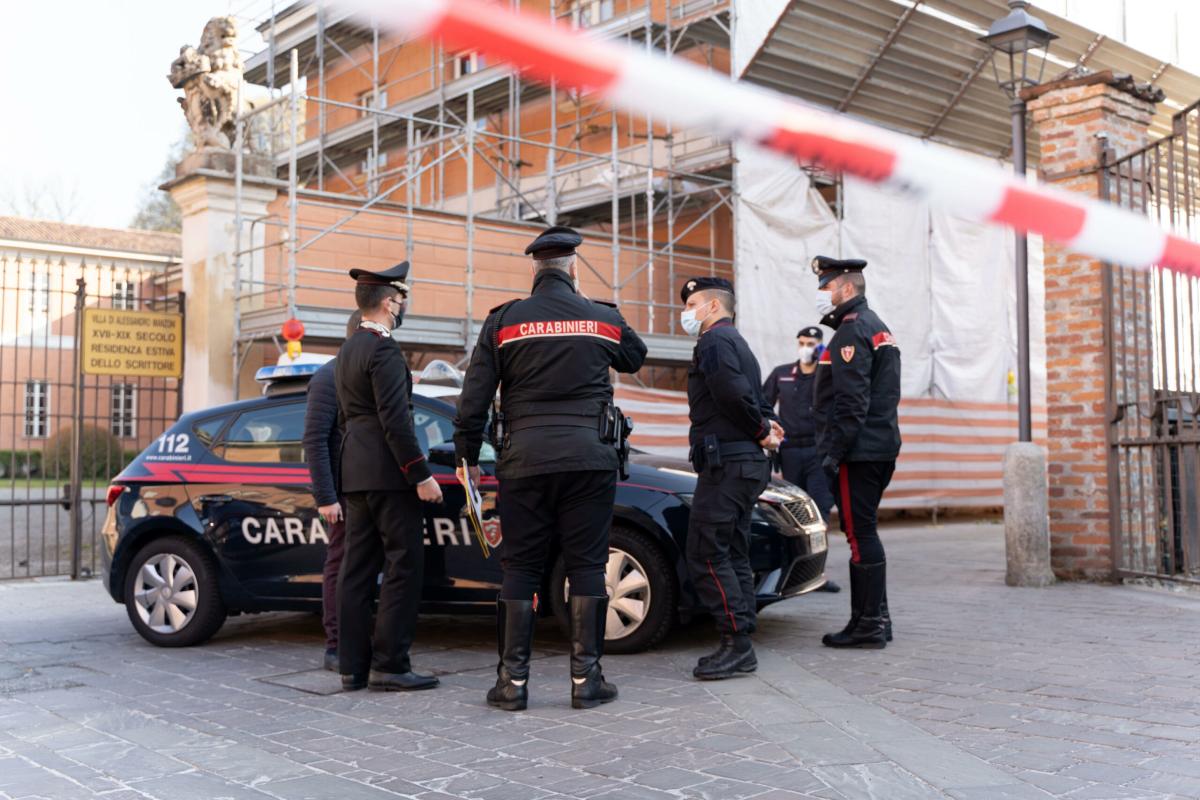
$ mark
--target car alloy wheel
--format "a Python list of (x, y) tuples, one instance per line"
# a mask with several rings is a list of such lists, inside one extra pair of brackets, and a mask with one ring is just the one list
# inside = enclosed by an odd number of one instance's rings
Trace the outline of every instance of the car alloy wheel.
[(158, 553), (151, 556), (139, 566), (134, 588), (134, 596), (137, 612), (142, 621), (153, 631), (160, 634), (176, 634), (191, 622), (197, 607), (199, 590), (193, 568), (179, 555), (171, 553)]
[(651, 605), (651, 587), (646, 570), (640, 562), (629, 553), (612, 547), (609, 552), (605, 578), (606, 590), (609, 600), (606, 623), (605, 639), (610, 641), (623, 638), (632, 634), (641, 626)]

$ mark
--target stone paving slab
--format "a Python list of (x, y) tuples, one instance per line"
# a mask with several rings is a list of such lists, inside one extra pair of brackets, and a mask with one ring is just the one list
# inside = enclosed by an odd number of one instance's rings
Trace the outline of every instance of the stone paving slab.
[[(421, 628), (413, 663), (442, 675), (440, 689), (415, 695), (338, 692), (336, 676), (314, 669), (321, 654), (320, 626), (313, 615), (283, 614), (234, 618), (208, 646), (184, 650), (157, 649), (142, 642), (96, 582), (44, 581), (0, 583), (0, 798), (398, 798), (491, 800), (557, 798), (697, 798), (766, 800), (880, 798), (1200, 798), (1200, 599), (1127, 587), (1071, 585), (1019, 590), (1004, 587), (1002, 531), (993, 523), (886, 529), (896, 641), (884, 651), (834, 652), (819, 646), (820, 633), (845, 623), (847, 596), (821, 593), (775, 605), (760, 616), (758, 674), (725, 683), (692, 681), (690, 667), (713, 641), (705, 624), (683, 628), (652, 654), (605, 658), (606, 673), (622, 689), (619, 702), (583, 713), (569, 708), (567, 647), (551, 623), (540, 626), (528, 713), (510, 714), (486, 708), (481, 696), (494, 679), (494, 624), (488, 618), (431, 617)], [(834, 543), (833, 576), (844, 581), (844, 545)]]

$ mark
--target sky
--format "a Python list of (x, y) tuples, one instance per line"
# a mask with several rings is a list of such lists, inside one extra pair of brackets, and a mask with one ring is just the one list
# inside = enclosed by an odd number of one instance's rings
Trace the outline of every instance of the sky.
[[(76, 211), (68, 221), (110, 227), (127, 227), (134, 216), (139, 196), (161, 171), (171, 147), (186, 131), (183, 114), (175, 99), (182, 94), (171, 87), (166, 76), (182, 44), (197, 45), (205, 22), (212, 16), (229, 12), (237, 16), (269, 14), (270, 0), (201, 1), (191, 0), (0, 0), (5, 22), (0, 27), (0, 214), (9, 213), (5, 199), (40, 190), (78, 198)], [(243, 34), (254, 29), (248, 20), (242, 22)]]
[[(0, 214), (8, 212), (6, 200), (43, 192), (76, 202), (69, 221), (109, 227), (127, 227), (135, 213), (139, 197), (158, 175), (173, 144), (183, 136), (185, 126), (175, 91), (165, 77), (182, 44), (197, 45), (204, 23), (216, 14), (233, 14), (241, 24), (243, 57), (262, 48), (252, 23), (269, 16), (271, 7), (284, 8), (291, 0), (0, 0), (5, 22), (0, 27)], [(1195, 0), (1042, 0), (1034, 5), (1129, 42), (1163, 60), (1181, 59), (1184, 67), (1200, 73), (1200, 49), (1186, 44), (1200, 29), (1200, 3)], [(1167, 23), (1178, 18), (1180, 35)]]

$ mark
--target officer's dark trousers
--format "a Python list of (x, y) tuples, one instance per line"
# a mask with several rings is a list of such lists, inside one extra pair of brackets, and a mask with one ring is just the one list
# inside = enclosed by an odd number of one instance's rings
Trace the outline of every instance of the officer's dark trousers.
[(344, 552), (345, 520), (346, 509), (344, 499), (340, 499), (343, 515), (342, 519), (329, 525), (327, 533), (328, 541), (323, 571), (322, 602), (322, 621), (326, 636), (326, 649), (333, 650), (338, 647), (337, 601), (337, 584)]
[(501, 560), (503, 575), (501, 599), (530, 601), (540, 589), (552, 540), (558, 536), (572, 595), (605, 597), (605, 571), (608, 560), (609, 537), (615, 498), (616, 470), (589, 470), (564, 472), (517, 478), (501, 478), (499, 486), (498, 503), (503, 537)]
[(852, 563), (877, 564), (885, 560), (885, 552), (877, 531), (878, 508), (884, 491), (890, 482), (895, 466), (895, 461), (881, 462), (856, 461), (842, 463), (836, 481), (836, 497), (841, 528), (846, 535), (851, 551)]
[(821, 467), (821, 458), (815, 446), (783, 447), (780, 451), (782, 463), (782, 472), (784, 479), (802, 488), (814, 501), (823, 517), (827, 519), (834, 504), (834, 499), (829, 487), (828, 477)]
[[(346, 497), (347, 517), (343, 559), (338, 581), (339, 673), (361, 675), (372, 669), (392, 674), (410, 671), (409, 650), (414, 637), (423, 578), (423, 546), (424, 518), (422, 505), (415, 490), (349, 493)], [(382, 570), (375, 624), (371, 625), (371, 607), (377, 580)]]
[(764, 458), (741, 461), (726, 461), (719, 467), (700, 471), (691, 505), (686, 550), (686, 558), (690, 576), (700, 601), (711, 613), (721, 634), (753, 633), (756, 623), (756, 592), (749, 554), (751, 515), (758, 498), (769, 480), (770, 466)]

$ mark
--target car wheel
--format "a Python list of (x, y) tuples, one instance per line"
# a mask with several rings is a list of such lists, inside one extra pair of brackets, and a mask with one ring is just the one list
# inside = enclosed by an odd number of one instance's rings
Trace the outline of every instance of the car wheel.
[[(636, 653), (655, 646), (668, 634), (675, 620), (678, 592), (672, 569), (666, 557), (648, 536), (632, 529), (614, 526), (611, 531), (608, 563), (605, 576), (609, 605), (606, 626), (605, 652), (615, 654)], [(562, 586), (562, 591), (552, 593), (552, 608), (562, 630), (569, 636), (568, 598), (569, 586), (562, 556), (557, 559), (551, 578), (551, 586)]]
[(136, 631), (151, 644), (167, 647), (180, 647), (197, 645), (207, 640), (219, 630), (226, 618), (226, 611), (219, 592), (216, 565), (211, 555), (198, 544), (178, 536), (155, 538), (135, 554), (125, 578), (124, 599), (127, 613)]

